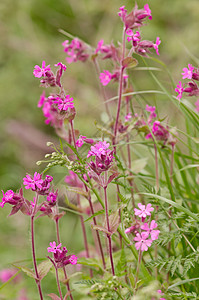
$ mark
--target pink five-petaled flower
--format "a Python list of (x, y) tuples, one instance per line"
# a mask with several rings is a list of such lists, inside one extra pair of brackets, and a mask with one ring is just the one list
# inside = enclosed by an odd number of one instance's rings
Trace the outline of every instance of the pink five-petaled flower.
[(182, 79), (188, 78), (186, 79), (192, 79), (192, 76), (194, 68), (191, 64), (188, 64), (188, 68), (183, 68), (183, 72), (181, 74), (183, 75)]
[(139, 206), (140, 210), (136, 208), (134, 208), (135, 215), (140, 216), (138, 217), (146, 218), (147, 214), (149, 216), (151, 215), (151, 211), (155, 210), (154, 209), (153, 206), (152, 208), (150, 203), (148, 204), (146, 205), (148, 206), (143, 205), (140, 203), (138, 203), (138, 208)]
[(132, 240), (136, 241), (135, 246), (137, 250), (146, 251), (148, 250), (148, 247), (150, 247), (152, 243), (152, 240), (151, 239), (147, 239), (149, 235), (149, 233), (147, 232), (141, 232), (141, 234), (137, 233), (135, 238)]
[(27, 174), (26, 177), (23, 178), (24, 182), (22, 183), (24, 184), (26, 189), (32, 189), (34, 192), (37, 188), (41, 189), (42, 187), (43, 179), (42, 181), (41, 175), (42, 174), (40, 174), (36, 172), (35, 171), (33, 179), (30, 175)]
[(196, 108), (195, 106), (195, 108), (198, 113), (199, 111), (199, 98), (195, 103)]
[(103, 86), (105, 86), (110, 82), (112, 78), (112, 74), (107, 70), (104, 70), (101, 74), (100, 72), (100, 77), (99, 77), (101, 82)]
[(157, 222), (156, 224), (155, 220), (152, 220), (150, 225), (150, 227), (148, 223), (143, 223), (145, 224), (141, 225), (141, 229), (147, 231), (151, 236), (151, 238), (154, 242), (154, 240), (158, 239), (158, 237), (160, 232), (159, 230), (155, 230), (153, 229), (157, 228)]
[(52, 242), (50, 242), (50, 247), (47, 248), (47, 251), (50, 252), (55, 253), (56, 255), (57, 252), (62, 253), (62, 250), (58, 248), (61, 248), (62, 244), (60, 242), (60, 244), (56, 246), (56, 242), (54, 241)]
[(184, 86), (180, 80), (179, 83), (176, 87), (175, 90), (175, 92), (179, 93), (178, 94), (177, 98), (179, 101), (182, 97), (182, 93), (183, 95), (184, 87), (183, 89)]
[(86, 136), (84, 136), (80, 135), (76, 142), (76, 146), (79, 147), (81, 147), (84, 143), (85, 138), (86, 140)]
[(159, 51), (158, 46), (160, 45), (161, 41), (159, 37), (157, 37), (156, 42), (157, 43), (153, 44), (153, 47), (156, 51), (157, 55), (159, 55)]
[(50, 71), (51, 69), (50, 70), (50, 65), (46, 66), (45, 65), (45, 61), (42, 62), (42, 66), (41, 68), (37, 65), (35, 65), (33, 73), (35, 77), (40, 78), (43, 76), (45, 77), (46, 76), (46, 72)]
[(71, 255), (69, 259), (70, 263), (73, 265), (77, 264), (77, 257), (75, 255)]
[(67, 111), (70, 108), (74, 108), (73, 98), (71, 97), (70, 99), (70, 95), (66, 95), (66, 98), (64, 100), (59, 97), (56, 97), (56, 101), (55, 99), (54, 103), (58, 104), (58, 109), (63, 111)]
[(145, 4), (144, 7), (145, 11), (149, 18), (147, 19), (152, 20), (151, 10), (150, 9), (148, 4)]

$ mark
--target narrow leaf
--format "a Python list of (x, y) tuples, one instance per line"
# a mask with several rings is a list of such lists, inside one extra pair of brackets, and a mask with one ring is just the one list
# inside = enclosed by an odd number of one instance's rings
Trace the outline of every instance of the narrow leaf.
[(39, 277), (41, 280), (47, 275), (50, 270), (52, 266), (52, 264), (50, 260), (46, 260), (42, 262), (38, 265), (38, 271)]

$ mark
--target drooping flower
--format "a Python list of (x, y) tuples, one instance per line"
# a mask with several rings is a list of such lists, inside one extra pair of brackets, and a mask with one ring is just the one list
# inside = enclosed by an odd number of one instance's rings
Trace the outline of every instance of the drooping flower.
[(180, 83), (176, 86), (175, 91), (176, 93), (177, 91), (178, 95), (177, 97), (179, 101), (182, 97), (182, 93), (183, 95), (184, 87), (183, 89), (184, 86), (181, 81), (178, 82)]
[(112, 78), (112, 74), (107, 70), (104, 70), (101, 74), (100, 72), (100, 77), (99, 77), (101, 82), (103, 86), (105, 86), (110, 82)]
[(96, 54), (103, 49), (102, 46), (103, 46), (104, 40), (100, 40), (97, 45), (95, 52), (95, 54)]
[(60, 254), (62, 252), (60, 248), (61, 248), (62, 244), (61, 243), (58, 245), (57, 246), (55, 241), (51, 242), (50, 243), (50, 247), (47, 248), (48, 253), (49, 252), (55, 253), (59, 252)]
[(66, 71), (66, 67), (63, 63), (59, 62), (56, 64), (55, 65), (55, 66), (60, 67), (61, 70)]
[(148, 223), (143, 223), (145, 224), (141, 225), (141, 229), (147, 231), (151, 236), (151, 238), (154, 242), (154, 240), (158, 239), (158, 238), (160, 231), (158, 230), (153, 230), (158, 226), (156, 222), (154, 221), (156, 220), (152, 220), (150, 224), (150, 227)]
[(148, 247), (150, 247), (152, 243), (152, 240), (147, 238), (149, 237), (149, 236), (148, 232), (141, 232), (141, 234), (137, 233), (135, 238), (132, 240), (136, 241), (135, 246), (137, 250), (146, 251), (148, 250)]
[(134, 209), (135, 215), (136, 215), (142, 218), (146, 218), (146, 216), (150, 216), (152, 211), (155, 209), (151, 206), (150, 202), (149, 204), (146, 205), (148, 206), (143, 205), (140, 203), (138, 203), (138, 205), (139, 209), (135, 208)]
[(161, 42), (160, 38), (158, 37), (157, 36), (156, 42), (153, 46), (153, 47), (156, 51), (157, 55), (159, 55), (159, 48), (158, 48)]
[(2, 189), (3, 196), (2, 201), (0, 204), (1, 207), (4, 207), (5, 203), (10, 203), (10, 201), (12, 201), (15, 194), (12, 190), (5, 191), (7, 192), (5, 194)]
[(50, 66), (51, 65), (45, 66), (45, 61), (42, 62), (42, 66), (41, 68), (37, 65), (35, 65), (33, 73), (35, 77), (40, 78), (43, 76), (44, 78), (49, 70), (50, 71), (51, 71)]
[(125, 6), (122, 6), (119, 8), (120, 12), (119, 10), (118, 15), (122, 20), (124, 23), (125, 19), (125, 18), (127, 14), (127, 9), (126, 11)]
[(184, 78), (192, 79), (192, 76), (194, 68), (191, 64), (188, 64), (188, 68), (183, 68), (183, 72), (181, 74), (184, 76), (181, 78), (186, 79)]

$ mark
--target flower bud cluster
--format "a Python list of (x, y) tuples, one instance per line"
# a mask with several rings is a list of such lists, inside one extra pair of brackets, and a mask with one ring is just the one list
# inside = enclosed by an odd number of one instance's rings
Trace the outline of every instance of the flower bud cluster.
[(150, 218), (147, 221), (147, 217), (151, 216), (151, 213), (154, 209), (149, 202), (146, 206), (140, 203), (139, 202), (138, 207), (139, 209), (135, 208), (134, 210), (135, 216), (137, 216), (142, 219), (140, 220), (136, 220), (134, 224), (130, 227), (125, 230), (125, 234), (133, 233), (135, 236), (133, 240), (136, 241), (135, 246), (137, 250), (146, 251), (148, 250), (154, 240), (157, 240), (159, 235), (160, 231), (154, 229), (158, 226), (155, 220), (150, 220)]

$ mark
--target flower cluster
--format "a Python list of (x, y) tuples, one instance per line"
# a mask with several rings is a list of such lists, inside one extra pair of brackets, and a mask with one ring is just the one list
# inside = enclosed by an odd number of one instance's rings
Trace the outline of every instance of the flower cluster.
[(136, 235), (133, 240), (136, 241), (135, 246), (137, 250), (146, 251), (148, 250), (154, 240), (157, 240), (160, 232), (159, 230), (156, 230), (157, 226), (157, 224), (154, 220), (150, 220), (150, 218), (149, 218), (146, 223), (146, 218), (151, 216), (151, 213), (154, 209), (149, 202), (146, 206), (140, 203), (139, 202), (138, 207), (140, 209), (134, 208), (135, 215), (142, 219), (140, 220), (142, 221), (138, 221), (133, 225), (125, 230), (126, 234), (130, 233), (134, 233)]
[(50, 247), (47, 248), (47, 250), (49, 253), (53, 253), (54, 259), (54, 263), (55, 263), (57, 268), (61, 268), (69, 264), (75, 265), (76, 263), (77, 265), (77, 257), (74, 255), (66, 255), (68, 252), (69, 251), (65, 248), (67, 247), (62, 247), (62, 244), (56, 245), (56, 242), (54, 241), (52, 242), (50, 242)]
[(34, 212), (35, 215), (39, 211), (43, 212), (44, 215), (52, 213), (52, 207), (56, 205), (57, 199), (57, 190), (55, 193), (51, 188), (51, 184), (53, 177), (47, 174), (45, 179), (42, 179), (42, 174), (35, 172), (33, 176), (27, 174), (23, 179), (23, 184), (25, 185), (25, 189), (30, 189), (40, 195), (46, 196), (46, 201), (39, 205), (38, 205), (35, 197), (33, 203), (24, 198), (22, 187), (17, 194), (12, 190), (5, 191), (5, 194), (2, 190), (3, 196), (2, 201), (0, 204), (1, 208), (7, 203), (12, 205), (13, 207), (11, 211), (10, 215), (16, 214), (20, 209), (23, 214), (30, 215)]
[[(183, 92), (184, 92), (188, 94), (188, 96), (198, 96), (199, 94), (199, 87), (196, 81), (199, 81), (199, 68), (196, 68), (194, 67), (190, 64), (188, 64), (188, 68), (183, 68), (182, 77), (182, 79), (189, 79), (190, 81), (183, 84), (180, 80), (176, 87), (174, 91), (178, 93), (177, 98), (179, 101), (182, 97)], [(197, 113), (198, 111), (199, 113), (199, 106), (198, 108), (199, 98), (195, 103)]]
[(67, 55), (66, 60), (69, 64), (73, 62), (81, 61), (84, 62), (88, 59), (89, 55), (87, 52), (88, 51), (88, 47), (81, 41), (77, 38), (76, 38), (72, 40), (70, 44), (68, 40), (65, 40), (62, 44), (64, 48), (64, 53), (65, 51)]

